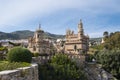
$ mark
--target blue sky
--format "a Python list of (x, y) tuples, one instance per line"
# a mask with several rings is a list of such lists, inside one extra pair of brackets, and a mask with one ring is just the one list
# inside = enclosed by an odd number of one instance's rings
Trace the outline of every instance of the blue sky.
[(77, 26), (80, 20), (81, 19), (82, 19), (84, 27), (84, 31), (86, 35), (87, 34), (91, 37), (100, 37), (102, 36), (104, 31), (114, 32), (115, 31), (120, 31), (120, 0), (0, 0), (0, 31), (5, 32), (11, 32), (19, 30), (30, 30), (34, 31), (38, 28), (38, 24), (40, 23), (43, 30), (51, 33), (60, 34), (65, 34), (67, 28), (68, 29), (69, 28), (73, 30), (77, 33)]

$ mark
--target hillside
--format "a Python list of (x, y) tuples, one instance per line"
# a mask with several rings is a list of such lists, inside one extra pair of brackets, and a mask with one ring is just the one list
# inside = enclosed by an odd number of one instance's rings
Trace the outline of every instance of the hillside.
[[(27, 39), (35, 34), (33, 33), (35, 32), (27, 30), (23, 30), (21, 31), (17, 31), (9, 33), (1, 32), (0, 33), (0, 40), (5, 39)], [(46, 38), (50, 38), (54, 39), (63, 38), (61, 39), (65, 38), (65, 35), (60, 35), (54, 34), (47, 32), (45, 32), (44, 37)], [(102, 38), (90, 38), (90, 41), (101, 41)]]
[(93, 41), (100, 42), (102, 41), (102, 37), (98, 37), (100, 38), (90, 38), (89, 41)]
[(18, 39), (20, 37), (16, 34), (12, 35), (11, 33), (0, 32), (0, 40), (3, 39)]
[[(29, 37), (34, 35), (34, 32), (32, 31), (27, 30), (23, 30), (21, 31), (17, 31), (9, 33), (1, 32), (0, 33), (0, 40), (3, 39), (28, 39)], [(57, 39), (58, 38), (64, 38), (66, 36), (62, 35), (59, 35), (53, 34), (46, 32), (45, 31), (44, 37), (47, 38)]]

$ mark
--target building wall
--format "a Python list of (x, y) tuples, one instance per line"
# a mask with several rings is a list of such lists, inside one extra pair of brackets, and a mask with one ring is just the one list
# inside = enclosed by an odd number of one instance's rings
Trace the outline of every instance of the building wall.
[(38, 65), (36, 64), (32, 64), (32, 66), (28, 67), (19, 68), (14, 70), (10, 70), (2, 71), (0, 73), (0, 80), (39, 80), (38, 75)]
[[(67, 45), (65, 45), (65, 51), (67, 51), (73, 53), (78, 53), (78, 49), (79, 50), (83, 49), (83, 44), (69, 44)], [(76, 52), (75, 49), (75, 45), (76, 45)]]

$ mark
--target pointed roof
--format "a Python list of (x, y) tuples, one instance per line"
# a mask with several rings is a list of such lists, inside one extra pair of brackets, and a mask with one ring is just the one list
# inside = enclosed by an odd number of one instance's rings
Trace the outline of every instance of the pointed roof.
[(37, 28), (36, 32), (44, 32), (41, 28), (41, 24), (39, 24), (38, 29)]

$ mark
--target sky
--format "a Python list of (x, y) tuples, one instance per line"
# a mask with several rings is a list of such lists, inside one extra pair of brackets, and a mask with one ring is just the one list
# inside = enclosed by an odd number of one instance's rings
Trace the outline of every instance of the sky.
[(64, 34), (65, 36), (66, 30), (68, 28), (75, 31), (77, 34), (78, 24), (80, 21), (81, 18), (82, 20), (85, 34), (90, 36), (91, 37), (102, 37), (104, 31), (105, 32), (106, 31), (111, 32), (120, 31), (120, 0), (0, 0), (0, 31), (9, 33), (10, 32), (21, 30), (28, 30), (35, 31), (38, 27), (40, 23), (41, 25), (41, 30), (42, 28), (45, 32), (49, 32), (55, 34)]

